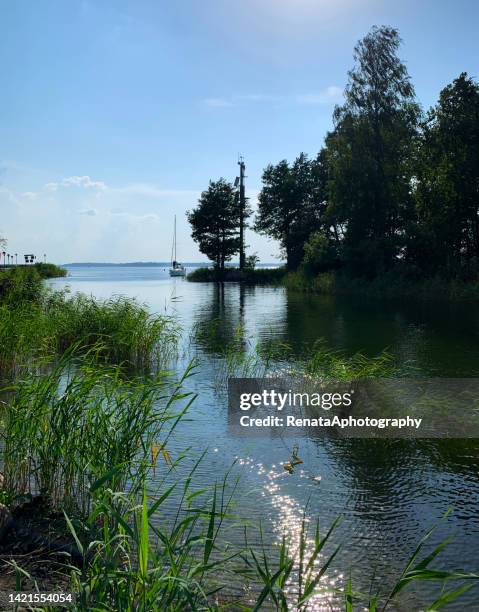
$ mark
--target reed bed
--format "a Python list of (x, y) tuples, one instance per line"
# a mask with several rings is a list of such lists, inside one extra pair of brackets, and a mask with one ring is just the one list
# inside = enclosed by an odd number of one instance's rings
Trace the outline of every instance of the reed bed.
[(145, 306), (132, 299), (117, 297), (104, 301), (79, 294), (70, 296), (65, 292), (47, 290), (34, 270), (20, 270), (18, 277), (0, 301), (0, 380), (12, 379), (38, 364), (38, 360), (53, 361), (64, 353), (70, 346), (77, 345), (86, 351), (94, 345), (105, 362), (123, 365), (127, 369), (145, 372), (163, 370), (176, 353), (180, 331), (175, 318), (165, 315), (152, 315)]
[(152, 368), (158, 369), (164, 366), (176, 353), (180, 332), (179, 327), (174, 318), (166, 315), (152, 315), (145, 306), (132, 299), (116, 297), (103, 301), (80, 294), (68, 298), (63, 293), (54, 293), (44, 301), (45, 315), (52, 320), (53, 327), (56, 331), (55, 337), (56, 351), (61, 353), (74, 344), (79, 343), (86, 347), (102, 345), (101, 356), (110, 363), (122, 364), (139, 371), (146, 371)]
[[(96, 360), (78, 360), (70, 350), (48, 373), (28, 376), (9, 389), (10, 393), (1, 413), (2, 456), (4, 487), (12, 497), (40, 494), (46, 497), (54, 508), (65, 508), (83, 516), (89, 513), (91, 500), (89, 493), (91, 483), (117, 465), (111, 480), (115, 490), (136, 492), (151, 466), (153, 452), (166, 451), (166, 440), (191, 402), (191, 397), (180, 392), (181, 381), (171, 391), (163, 376), (146, 380), (126, 380), (120, 367), (99, 366)], [(171, 408), (181, 400), (187, 401), (178, 414)], [(87, 357), (97, 355), (94, 348)]]

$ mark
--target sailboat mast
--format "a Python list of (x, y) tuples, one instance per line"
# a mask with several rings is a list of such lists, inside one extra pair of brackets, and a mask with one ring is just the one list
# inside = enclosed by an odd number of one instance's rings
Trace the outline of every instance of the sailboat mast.
[(171, 256), (171, 265), (173, 268), (173, 262), (176, 261), (176, 214), (174, 217), (174, 229), (172, 245)]

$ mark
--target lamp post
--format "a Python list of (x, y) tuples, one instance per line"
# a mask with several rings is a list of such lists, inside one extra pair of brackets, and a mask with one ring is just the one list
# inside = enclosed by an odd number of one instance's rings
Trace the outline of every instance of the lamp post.
[(15, 265), (18, 265), (18, 256), (16, 252), (15, 255)]

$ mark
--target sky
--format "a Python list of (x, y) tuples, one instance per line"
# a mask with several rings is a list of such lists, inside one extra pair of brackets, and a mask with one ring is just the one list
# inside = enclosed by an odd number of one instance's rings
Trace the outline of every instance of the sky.
[[(293, 160), (302, 150), (314, 157), (332, 125), (331, 117), (334, 105), (341, 102), (355, 43), (375, 25), (397, 26), (404, 41), (400, 52), (414, 83), (418, 100), (425, 109), (435, 103), (441, 89), (464, 71), (475, 77), (479, 76), (478, 0), (271, 0), (35, 0), (0, 0), (0, 234), (8, 238), (8, 253), (34, 253), (56, 263), (81, 262), (169, 261), (175, 213), (178, 227), (178, 258), (183, 261), (205, 261), (191, 237), (185, 213), (194, 207), (210, 179), (235, 180), (239, 153), (246, 161), (246, 190), (254, 209), (264, 167), (283, 159)], [(248, 253), (256, 252), (264, 263), (276, 260), (280, 252), (276, 242), (247, 231)]]

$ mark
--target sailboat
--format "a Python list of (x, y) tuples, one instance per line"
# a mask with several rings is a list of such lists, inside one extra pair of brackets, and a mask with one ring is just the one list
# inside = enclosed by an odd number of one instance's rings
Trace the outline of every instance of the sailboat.
[(171, 266), (169, 270), (170, 276), (175, 277), (180, 277), (186, 275), (186, 268), (182, 264), (177, 261), (176, 256), (177, 258), (176, 249), (176, 214), (174, 217), (174, 232), (172, 248), (171, 261)]

